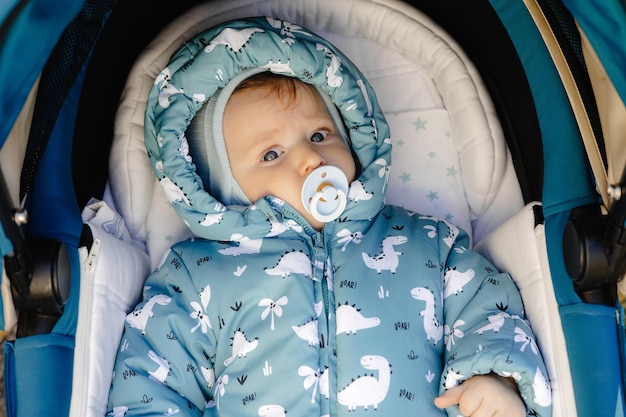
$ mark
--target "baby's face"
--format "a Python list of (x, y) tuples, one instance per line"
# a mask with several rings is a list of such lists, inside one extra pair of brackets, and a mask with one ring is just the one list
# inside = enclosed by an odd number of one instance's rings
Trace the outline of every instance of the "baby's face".
[(253, 202), (266, 195), (272, 195), (290, 203), (316, 230), (321, 230), (323, 224), (313, 218), (302, 205), (300, 196), (303, 183), (309, 173), (321, 165), (334, 165), (342, 170), (350, 183), (355, 179), (356, 171), (352, 154), (344, 142), (318, 93), (303, 85), (298, 85), (293, 100), (282, 100), (268, 86), (236, 91), (230, 98), (224, 110), (223, 127), (225, 142), (233, 175), (248, 198)]

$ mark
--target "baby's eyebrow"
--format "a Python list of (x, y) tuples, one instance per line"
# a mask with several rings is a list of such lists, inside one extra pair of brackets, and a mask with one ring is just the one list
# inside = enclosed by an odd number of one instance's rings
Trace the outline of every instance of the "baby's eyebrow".
[(272, 148), (277, 146), (276, 141), (273, 139), (274, 135), (260, 135), (262, 136), (255, 137), (248, 145), (244, 151), (247, 154), (251, 154), (255, 158), (259, 155)]
[(273, 146), (276, 141), (275, 139), (277, 130), (272, 130), (267, 132), (261, 133), (255, 136), (251, 142), (249, 147), (252, 149), (257, 148), (265, 148), (269, 146)]

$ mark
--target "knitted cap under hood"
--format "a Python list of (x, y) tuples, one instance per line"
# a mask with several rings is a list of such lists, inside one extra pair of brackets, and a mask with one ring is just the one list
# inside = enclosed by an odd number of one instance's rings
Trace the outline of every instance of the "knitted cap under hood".
[[(227, 205), (250, 205), (251, 203), (232, 174), (223, 131), (223, 119), (226, 106), (230, 97), (240, 84), (252, 76), (269, 70), (259, 67), (245, 70), (239, 73), (223, 88), (218, 90), (196, 114), (192, 120), (185, 134), (189, 145), (189, 151), (196, 168), (196, 172), (201, 178), (207, 190), (220, 201)], [(328, 95), (318, 87), (317, 91), (334, 123), (338, 132), (348, 148), (352, 148), (341, 117), (336, 107)]]

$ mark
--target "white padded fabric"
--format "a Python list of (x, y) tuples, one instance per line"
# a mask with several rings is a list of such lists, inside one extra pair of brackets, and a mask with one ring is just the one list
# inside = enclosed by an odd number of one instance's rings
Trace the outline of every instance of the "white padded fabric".
[(534, 204), (530, 204), (476, 245), (475, 249), (494, 262), (499, 269), (508, 272), (513, 276), (525, 303), (527, 317), (532, 324), (540, 348), (543, 354), (550, 377), (553, 405), (553, 417), (576, 417), (577, 413), (565, 337), (560, 322), (560, 316), (548, 264), (544, 224), (535, 225)]
[(73, 389), (70, 411), (70, 416), (103, 416), (106, 411), (106, 406), (114, 362), (121, 337), (125, 315), (139, 300), (142, 291), (144, 278), (150, 273), (148, 255), (132, 245), (123, 221), (120, 216), (103, 203), (91, 201), (83, 212), (83, 220), (91, 229), (94, 241), (88, 252), (86, 248), (80, 249), (81, 267), (81, 282), (73, 374)]

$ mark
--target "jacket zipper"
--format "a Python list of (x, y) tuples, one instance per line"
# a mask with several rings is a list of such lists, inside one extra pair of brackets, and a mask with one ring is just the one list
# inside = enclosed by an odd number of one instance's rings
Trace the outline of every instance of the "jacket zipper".
[(314, 254), (313, 265), (315, 272), (315, 277), (321, 281), (322, 297), (324, 308), (323, 310), (326, 323), (326, 333), (325, 336), (328, 341), (328, 321), (330, 309), (329, 295), (328, 292), (329, 290), (327, 280), (324, 273), (325, 266), (327, 258), (327, 253), (325, 245), (324, 231), (323, 231), (316, 234), (313, 239), (314, 245)]

